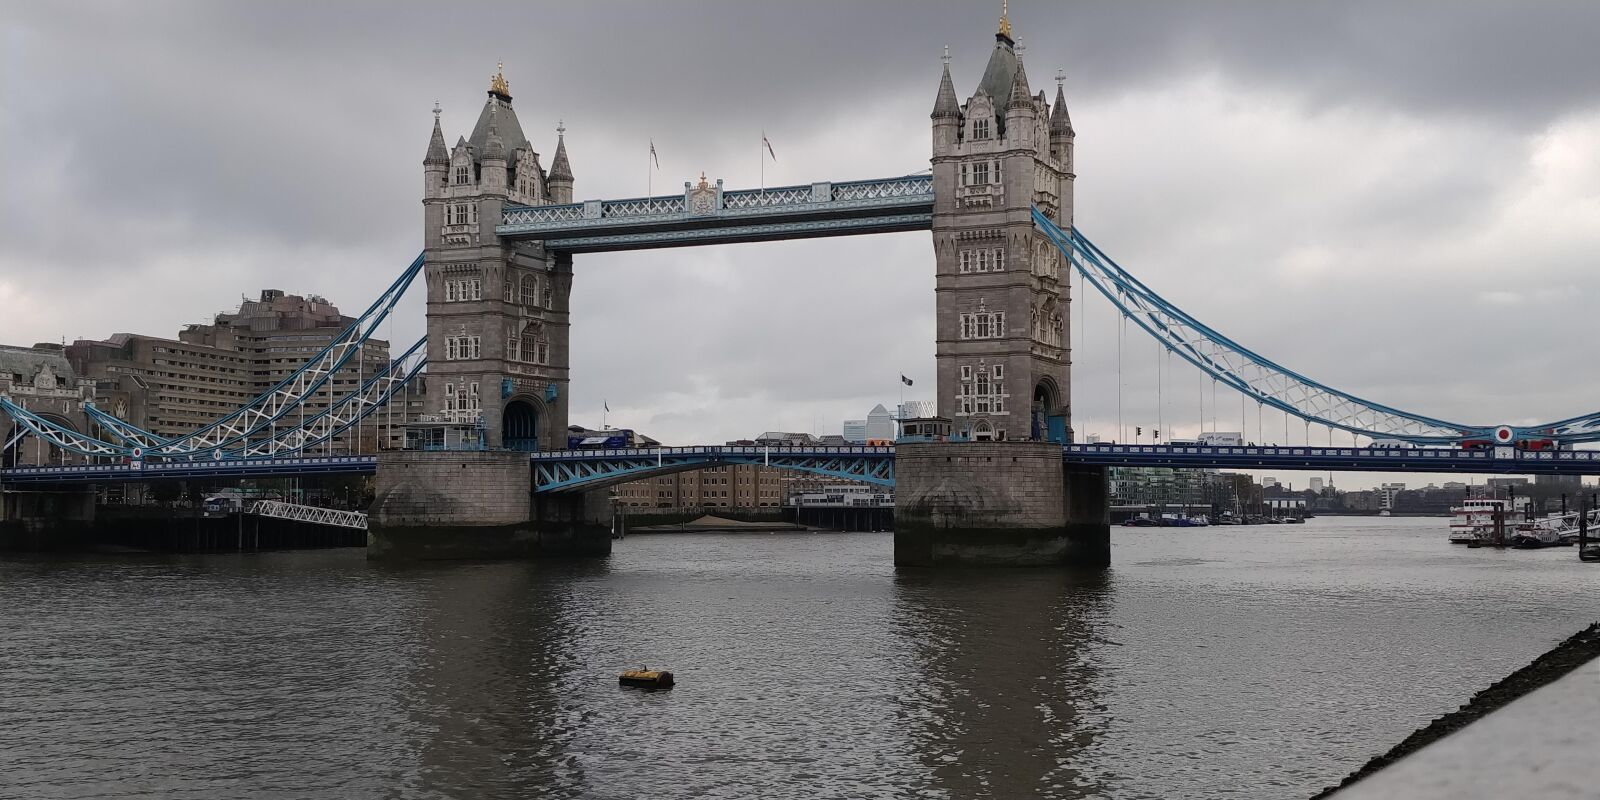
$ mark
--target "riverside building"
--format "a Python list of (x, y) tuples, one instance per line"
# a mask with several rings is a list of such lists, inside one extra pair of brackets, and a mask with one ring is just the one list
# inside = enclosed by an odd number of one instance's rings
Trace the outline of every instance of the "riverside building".
[[(64, 349), (77, 376), (95, 381), (95, 401), (103, 409), (159, 436), (172, 437), (190, 433), (237, 409), (290, 376), (356, 321), (322, 297), (293, 295), (267, 288), (254, 300), (244, 300), (237, 311), (217, 314), (209, 324), (189, 324), (173, 339), (123, 332), (102, 340), (78, 340)], [(304, 408), (307, 417), (316, 415), (389, 365), (389, 342), (371, 338)], [(359, 437), (353, 430), (322, 446), (330, 452), (371, 451), (382, 445), (398, 446), (399, 432), (391, 438), (384, 421), (402, 422), (422, 405), (415, 386), (387, 411), (378, 411), (361, 426)]]

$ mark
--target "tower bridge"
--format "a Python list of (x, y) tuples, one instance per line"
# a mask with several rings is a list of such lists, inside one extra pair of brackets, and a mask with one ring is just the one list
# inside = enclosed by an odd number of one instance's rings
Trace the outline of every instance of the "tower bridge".
[[(1319, 383), (1250, 351), (1163, 298), (1089, 240), (1073, 224), (1076, 134), (1059, 77), (1053, 99), (1033, 88), (1003, 13), (986, 66), (972, 93), (961, 101), (946, 56), (930, 115), (930, 170), (896, 177), (733, 189), (702, 175), (677, 193), (642, 198), (574, 200), (575, 175), (560, 126), (548, 168), (521, 126), (508, 80), (497, 71), (473, 129), (448, 146), (437, 107), (423, 162), (423, 252), (348, 331), (281, 384), (236, 412), (183, 436), (159, 437), (84, 402), (74, 422), (16, 392), (0, 393), (0, 409), (13, 419), (8, 453), (26, 436), (89, 463), (20, 466), (0, 471), (5, 486), (202, 476), (376, 472), (378, 491), (370, 526), (374, 556), (473, 557), (609, 552), (609, 538), (587, 527), (595, 488), (650, 475), (727, 463), (758, 463), (897, 486), (896, 563), (1105, 563), (1109, 557), (1105, 468), (1118, 465), (1600, 474), (1600, 460), (1574, 451), (1523, 453), (1510, 445), (1529, 437), (1568, 443), (1600, 440), (1600, 413), (1530, 427), (1462, 424), (1388, 407)], [(564, 453), (569, 407), (570, 303), (576, 255), (596, 252), (923, 230), (930, 231), (935, 292), (936, 414), (952, 426), (952, 440), (878, 448), (747, 449), (715, 446)], [(1330, 448), (1219, 448), (1075, 444), (1071, 424), (1070, 274), (1074, 272), (1163, 347), (1247, 399), (1335, 430), (1426, 445), (1494, 444), (1493, 450)], [(473, 426), (476, 449), (412, 450), (331, 460), (308, 457), (310, 448), (360, 423), (425, 368), (427, 415), (444, 425)], [(427, 335), (380, 374), (310, 419), (297, 414), (376, 329), (419, 276), (427, 294)]]

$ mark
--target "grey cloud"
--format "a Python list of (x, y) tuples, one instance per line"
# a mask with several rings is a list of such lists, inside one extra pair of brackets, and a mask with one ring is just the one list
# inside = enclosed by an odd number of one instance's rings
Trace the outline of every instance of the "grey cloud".
[[(0, 341), (24, 342), (129, 330), (168, 334), (265, 286), (324, 293), (349, 310), (362, 307), (416, 252), (421, 161), (436, 99), (450, 138), (469, 132), (495, 61), (504, 59), (524, 129), (548, 160), (563, 119), (581, 198), (643, 194), (648, 139), (659, 149), (658, 194), (703, 171), (741, 186), (758, 180), (758, 135), (765, 129), (780, 154), (769, 183), (906, 173), (927, 167), (927, 119), (946, 42), (958, 93), (970, 93), (991, 45), (998, 2), (275, 3), (0, 3), (0, 297), (29, 308), (0, 309)], [(1079, 136), (1078, 222), (1157, 290), (1227, 333), (1309, 375), (1380, 401), (1469, 422), (1579, 413), (1600, 393), (1600, 371), (1585, 369), (1594, 243), (1582, 215), (1562, 221), (1520, 204), (1566, 174), (1582, 193), (1584, 163), (1532, 176), (1542, 136), (1600, 131), (1600, 59), (1591, 47), (1600, 7), (1582, 2), (1071, 3), (1015, 0), (1011, 12), (1037, 89), (1063, 68)], [(932, 300), (927, 238), (913, 235), (583, 257), (574, 302), (574, 421), (597, 421), (602, 397), (677, 441), (730, 438), (773, 427), (827, 427), (895, 398), (900, 371), (919, 377), (913, 400), (932, 392)], [(1075, 410), (1084, 431), (1115, 427), (1116, 328), (1102, 299), (1076, 305), (1089, 323), (1075, 350)], [(1150, 342), (1125, 343), (1123, 419), (1197, 421), (1204, 382), (1175, 369), (1166, 413), (1156, 410)], [(421, 301), (407, 300), (394, 339), (420, 335)]]

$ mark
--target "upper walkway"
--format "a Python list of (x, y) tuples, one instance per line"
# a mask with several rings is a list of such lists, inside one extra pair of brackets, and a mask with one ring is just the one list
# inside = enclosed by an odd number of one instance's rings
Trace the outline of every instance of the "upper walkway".
[(643, 249), (920, 230), (931, 230), (934, 193), (931, 175), (915, 175), (892, 178), (725, 191), (720, 180), (713, 184), (686, 185), (681, 194), (617, 200), (593, 200), (565, 205), (507, 206), (495, 233), (504, 238), (541, 240), (548, 249), (572, 253)]

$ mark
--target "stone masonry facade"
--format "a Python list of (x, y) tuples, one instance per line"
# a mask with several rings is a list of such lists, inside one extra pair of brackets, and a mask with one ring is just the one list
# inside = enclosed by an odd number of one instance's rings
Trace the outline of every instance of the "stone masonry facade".
[(1022, 58), (1011, 37), (1009, 22), (1003, 17), (988, 64), (977, 89), (964, 104), (958, 102), (947, 58), (932, 117), (932, 169), (936, 197), (932, 235), (936, 258), (937, 414), (953, 420), (955, 433), (979, 440), (1062, 438), (1070, 425), (1069, 264), (1032, 222), (1031, 209), (1036, 207), (1066, 230), (1072, 225), (1074, 135), (1059, 78), (1055, 103), (1030, 90)]
[(565, 446), (569, 365), (569, 299), (572, 283), (571, 257), (547, 252), (539, 242), (502, 242), (494, 233), (505, 206), (571, 203), (573, 180), (561, 131), (548, 171), (524, 134), (512, 105), (509, 84), (497, 73), (472, 134), (447, 149), (436, 109), (431, 139), (424, 162), (425, 276), (427, 289), (428, 383), (427, 412), (454, 421), (483, 421), (489, 446), (528, 450)]

